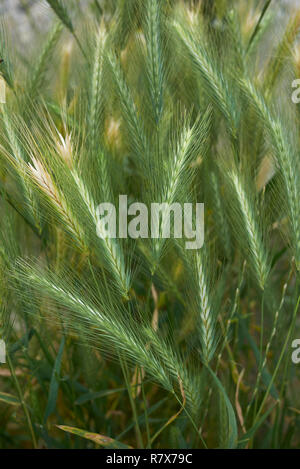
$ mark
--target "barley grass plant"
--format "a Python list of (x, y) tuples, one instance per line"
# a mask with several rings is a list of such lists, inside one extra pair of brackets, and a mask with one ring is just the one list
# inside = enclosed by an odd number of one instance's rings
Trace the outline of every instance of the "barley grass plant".
[[(299, 338), (300, 266), (300, 107), (291, 100), (293, 79), (300, 78), (300, 11), (286, 9), (283, 16), (280, 2), (257, 0), (88, 0), (84, 2), (48, 0), (40, 5), (47, 24), (41, 27), (27, 2), (21, 2), (30, 40), (27, 47), (11, 27), (10, 15), (2, 15), (0, 26), (0, 79), (6, 88), (6, 103), (0, 104), (0, 339), (6, 343), (5, 363), (0, 364), (0, 448), (9, 448), (300, 448), (300, 367), (292, 361), (292, 341)], [(204, 204), (204, 244), (201, 249), (186, 249), (185, 239), (162, 237), (162, 225), (156, 237), (99, 236), (98, 204), (119, 204), (119, 195), (127, 195), (128, 203)]]

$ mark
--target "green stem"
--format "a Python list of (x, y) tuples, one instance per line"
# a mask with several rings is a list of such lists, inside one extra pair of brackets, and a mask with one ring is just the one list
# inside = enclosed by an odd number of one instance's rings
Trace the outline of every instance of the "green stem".
[(151, 449), (151, 440), (149, 422), (147, 410), (147, 404), (144, 386), (144, 381), (142, 371), (140, 368), (139, 371), (141, 378), (141, 384), (142, 394), (144, 406), (145, 421), (147, 437), (147, 448), (150, 449)]
[(34, 449), (37, 449), (38, 447), (35, 434), (33, 427), (28, 409), (26, 404), (23, 398), (23, 394), (17, 377), (14, 368), (13, 364), (10, 357), (9, 353), (7, 351), (7, 359), (9, 368), (11, 372), (18, 396), (25, 415), (29, 431), (31, 435), (33, 445)]
[(73, 35), (77, 44), (85, 59), (88, 61), (88, 59), (85, 51), (78, 37), (75, 33), (74, 31), (73, 34)]
[(298, 310), (300, 302), (300, 297), (299, 295), (296, 306), (293, 313), (292, 322), (290, 327), (283, 347), (275, 369), (266, 392), (259, 409), (255, 417), (254, 424), (256, 424), (259, 418), (268, 397), (272, 386), (274, 382), (277, 375), (287, 347), (294, 329), (295, 324)]
[(94, 3), (98, 11), (101, 16), (103, 15), (103, 11), (98, 1), (99, 0), (94, 0)]
[[(256, 383), (256, 387), (258, 391), (258, 389), (260, 384), (260, 381), (262, 376), (263, 368), (262, 370), (264, 360), (263, 353), (263, 346), (264, 326), (264, 298), (265, 290), (264, 290), (262, 295), (261, 306), (261, 323), (260, 328), (261, 326), (260, 335), (260, 358), (259, 362), (258, 375)], [(257, 408), (258, 404), (259, 393), (257, 392), (254, 405), (254, 415), (256, 415)]]
[(262, 21), (270, 5), (272, 0), (267, 0), (266, 4), (265, 4), (259, 19), (253, 32), (251, 36), (247, 47), (246, 52), (248, 52), (258, 32)]

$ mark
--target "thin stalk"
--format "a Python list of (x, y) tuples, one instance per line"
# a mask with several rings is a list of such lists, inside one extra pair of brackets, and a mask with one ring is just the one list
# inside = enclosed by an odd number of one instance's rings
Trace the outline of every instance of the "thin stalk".
[(41, 234), (39, 232), (35, 226), (26, 218), (24, 214), (22, 214), (11, 199), (8, 193), (6, 191), (5, 194), (3, 189), (2, 191), (5, 199), (8, 203), (16, 212), (19, 216), (23, 219), (27, 226), (31, 227), (30, 228), (37, 237), (41, 240), (42, 238)]
[(11, 372), (20, 403), (24, 412), (26, 419), (28, 428), (31, 436), (34, 449), (38, 448), (37, 442), (30, 416), (27, 406), (23, 398), (23, 395), (18, 379), (14, 370), (14, 367), (10, 357), (10, 355), (7, 351), (7, 360), (9, 368)]
[(103, 11), (101, 6), (100, 5), (98, 0), (94, 0), (94, 4), (98, 11), (100, 15), (103, 15)]
[(291, 337), (292, 333), (294, 329), (297, 316), (297, 312), (299, 307), (300, 301), (300, 294), (299, 296), (293, 314), (291, 326), (290, 327), (283, 347), (275, 369), (264, 397), (262, 401), (258, 411), (255, 417), (254, 424), (254, 426), (257, 422), (259, 418), (270, 392), (272, 386), (278, 373), (280, 367), (286, 350)]
[(123, 358), (120, 355), (120, 362), (124, 377), (127, 389), (132, 410), (135, 424), (136, 434), (139, 448), (143, 449), (144, 447), (141, 430), (140, 429), (136, 407), (132, 394), (131, 385), (128, 379), (128, 370), (125, 362)]
[(258, 388), (260, 383), (260, 379), (262, 375), (264, 359), (263, 361), (263, 346), (264, 326), (264, 297), (265, 289), (262, 294), (261, 307), (261, 315), (260, 336), (260, 359), (258, 376), (256, 386), (255, 390), (256, 389), (257, 389), (254, 408), (254, 415), (256, 414), (258, 403)]
[[(291, 364), (291, 361), (289, 355), (286, 360), (282, 379), (282, 382), (279, 394), (279, 399), (281, 400), (284, 398), (286, 389), (288, 371)], [(280, 406), (277, 411), (275, 422), (275, 433), (274, 440), (276, 445), (278, 440), (278, 435), (280, 423), (280, 419), (282, 422), (284, 418), (284, 409), (282, 409), (282, 414), (280, 418)], [(297, 297), (299, 294), (299, 286), (300, 280), (298, 276), (297, 275), (296, 282), (296, 288), (295, 288)]]
[(246, 53), (248, 52), (252, 44), (252, 43), (256, 36), (258, 32), (262, 21), (272, 1), (273, 0), (267, 0), (261, 13), (260, 17), (252, 34), (249, 41), (246, 51)]
[(141, 377), (141, 387), (143, 400), (144, 406), (145, 422), (147, 437), (147, 448), (150, 449), (151, 449), (151, 439), (149, 423), (148, 415), (147, 410), (147, 404), (144, 386), (144, 382), (141, 370), (139, 368), (139, 372)]
[(82, 53), (83, 57), (87, 60), (88, 60), (87, 54), (86, 53), (76, 33), (74, 32), (73, 31), (73, 35), (76, 42), (79, 48)]

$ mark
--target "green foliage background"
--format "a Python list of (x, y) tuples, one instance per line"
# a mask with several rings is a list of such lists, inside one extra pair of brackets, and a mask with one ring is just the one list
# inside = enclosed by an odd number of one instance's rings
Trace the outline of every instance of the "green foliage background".
[[(2, 17), (0, 32), (1, 75), (6, 87), (6, 103), (0, 106), (0, 189), (1, 193), (0, 272), (1, 337), (7, 343), (7, 363), (0, 366), (0, 448), (91, 448), (96, 447), (173, 448), (298, 448), (300, 443), (299, 366), (292, 363), (292, 341), (299, 336), (300, 203), (299, 196), (299, 107), (292, 102), (292, 82), (300, 73), (300, 10), (292, 11), (287, 21), (278, 22), (278, 1), (117, 0), (85, 2), (47, 0), (44, 13), (54, 20), (49, 30), (41, 33), (27, 8), (33, 36), (30, 47), (21, 47)], [(96, 234), (97, 206), (102, 202), (117, 202), (119, 194), (127, 194), (130, 202), (205, 202), (205, 244), (200, 251), (187, 251), (179, 239), (100, 239)]]

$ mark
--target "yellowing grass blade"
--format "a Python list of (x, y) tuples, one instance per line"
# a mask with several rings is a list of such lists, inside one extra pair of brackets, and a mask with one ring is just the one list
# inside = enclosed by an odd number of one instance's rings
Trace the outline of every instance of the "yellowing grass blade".
[(20, 403), (18, 398), (10, 394), (6, 393), (0, 392), (0, 402), (3, 402), (7, 404), (14, 405), (20, 405)]
[(94, 443), (104, 447), (114, 448), (115, 449), (119, 448), (126, 449), (132, 449), (130, 446), (126, 445), (115, 440), (109, 437), (94, 433), (89, 432), (84, 430), (73, 427), (61, 425), (57, 425), (58, 428), (64, 431), (84, 438), (93, 441)]

